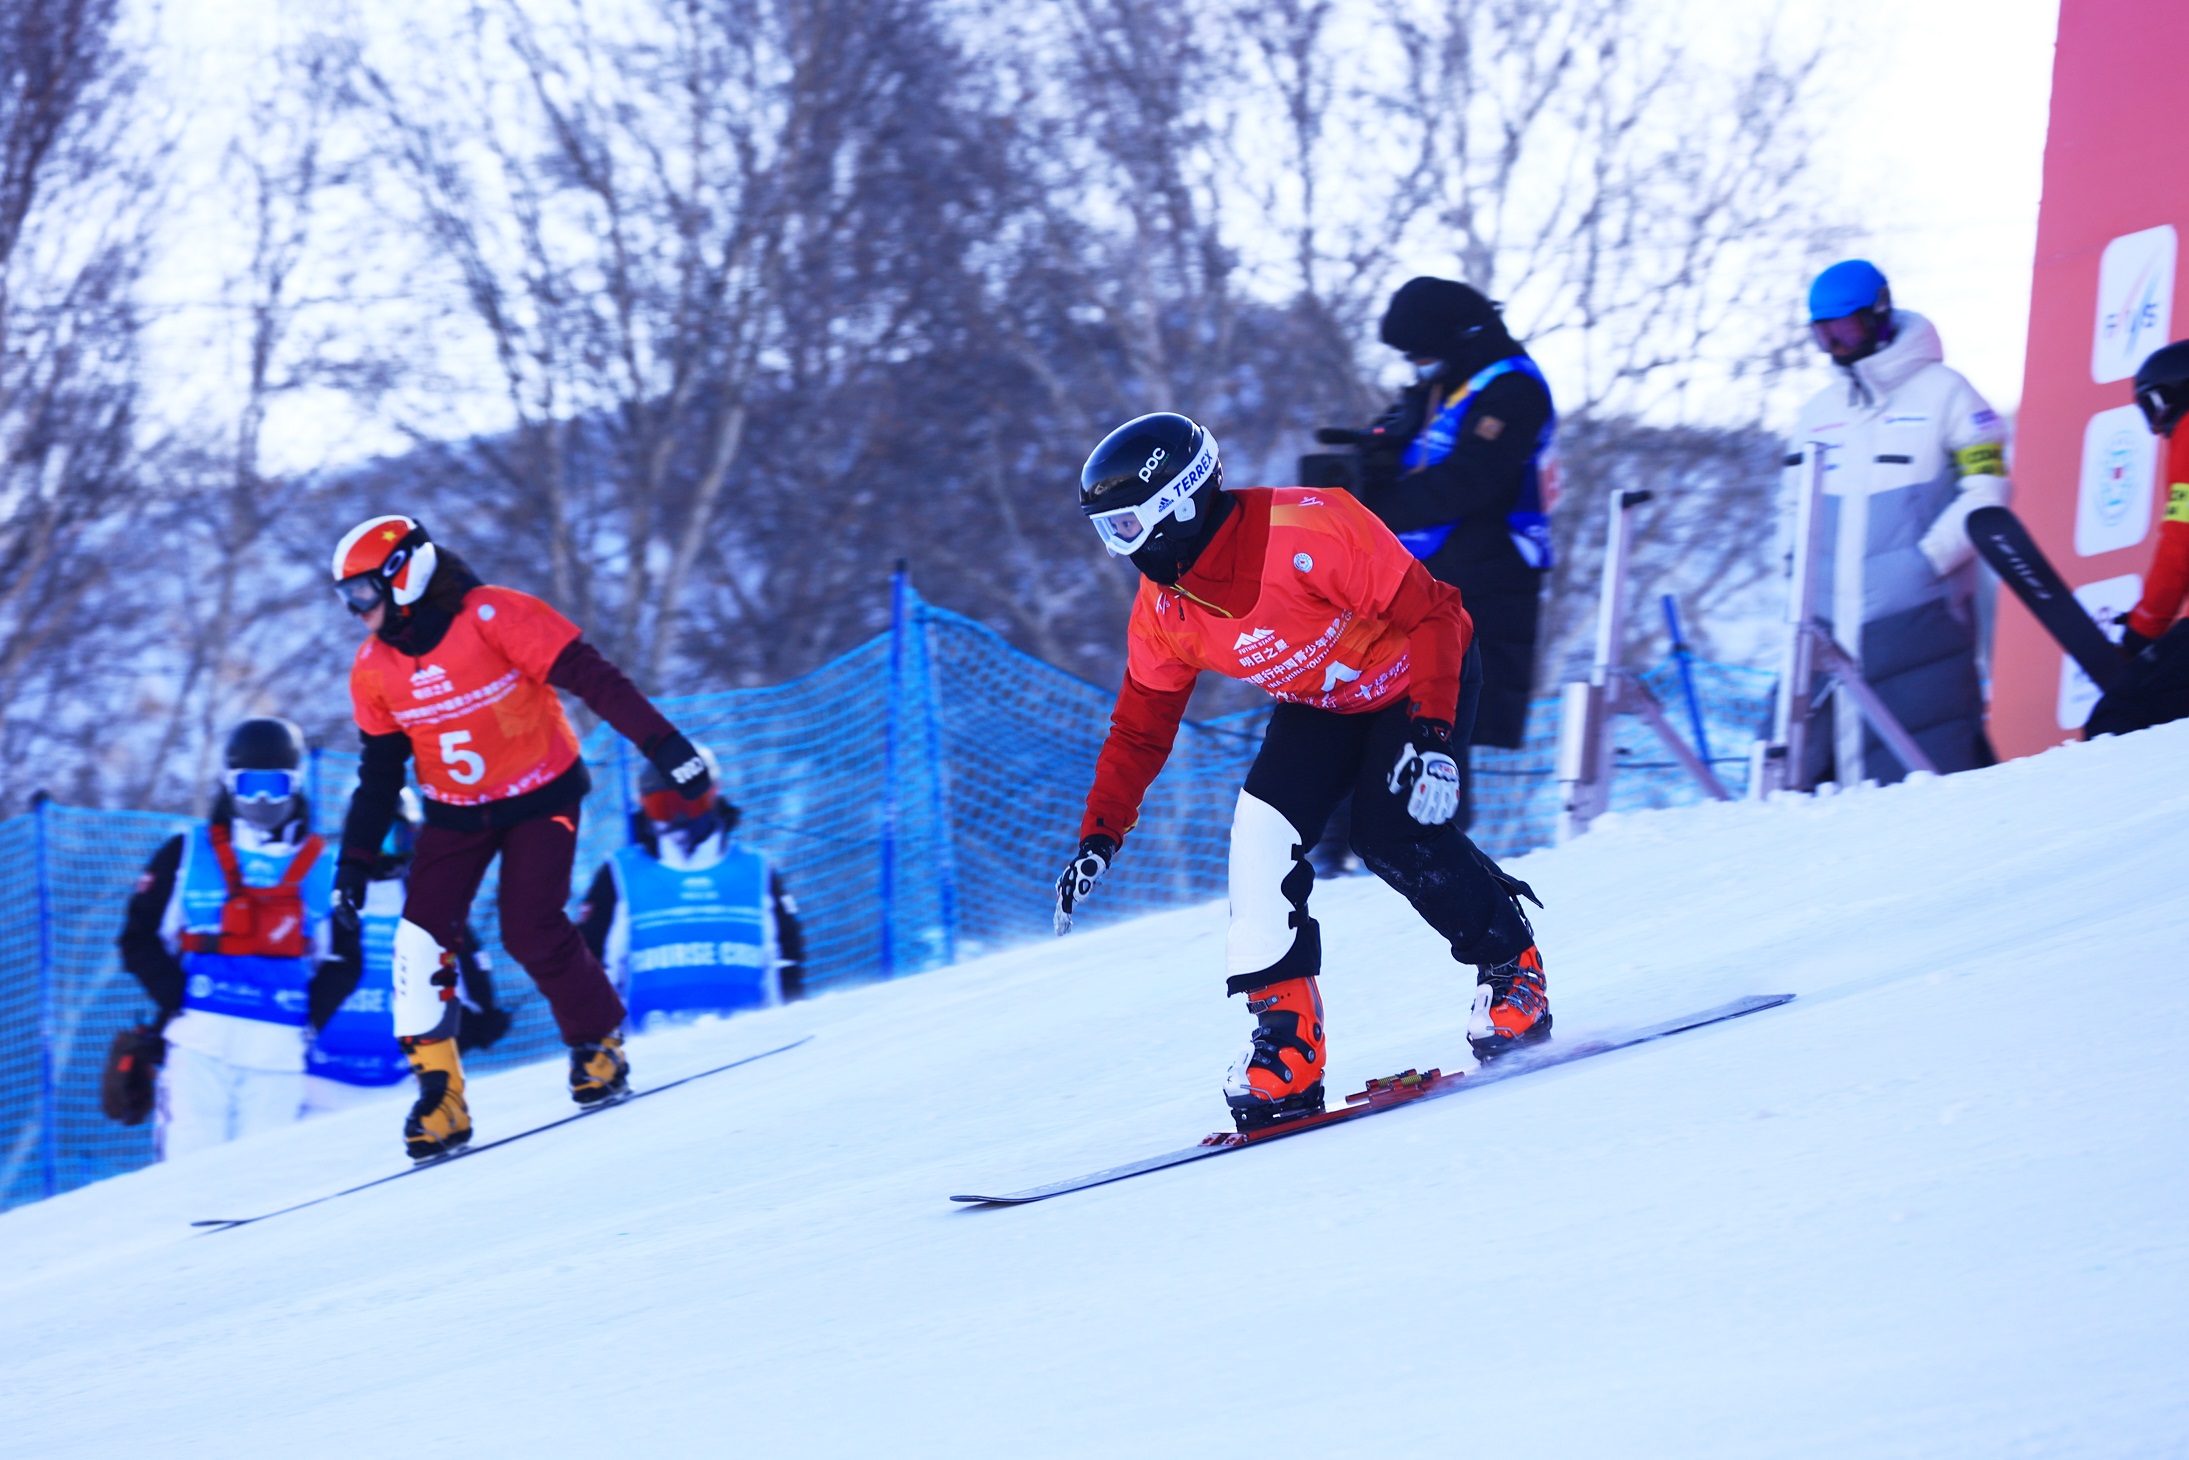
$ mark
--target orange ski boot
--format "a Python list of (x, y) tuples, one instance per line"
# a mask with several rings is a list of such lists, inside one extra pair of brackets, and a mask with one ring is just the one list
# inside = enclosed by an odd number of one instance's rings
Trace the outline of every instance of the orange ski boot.
[(1248, 1045), (1228, 1071), (1223, 1090), (1239, 1130), (1246, 1132), (1324, 1109), (1323, 1069), (1327, 1058), (1320, 995), (1314, 978), (1302, 976), (1248, 992), (1248, 1009), (1259, 1021)]
[(1479, 1063), (1485, 1064), (1517, 1048), (1535, 1044), (1548, 1037), (1552, 1027), (1540, 951), (1532, 945), (1510, 963), (1479, 970), (1467, 1037)]

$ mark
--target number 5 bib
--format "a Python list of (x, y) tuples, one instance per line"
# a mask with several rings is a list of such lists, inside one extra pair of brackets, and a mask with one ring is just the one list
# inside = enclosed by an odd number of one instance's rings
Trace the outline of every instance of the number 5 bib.
[(404, 732), (411, 741), (421, 787), (426, 797), (454, 806), (478, 805), (521, 795), (563, 775), (578, 758), (578, 742), (547, 676), (559, 654), (580, 636), (576, 626), (540, 600), (508, 588), (485, 586), (471, 590), (447, 635), (422, 657), (405, 655), (374, 635), (363, 643), (352, 666), (351, 687), (356, 722), (369, 735)]

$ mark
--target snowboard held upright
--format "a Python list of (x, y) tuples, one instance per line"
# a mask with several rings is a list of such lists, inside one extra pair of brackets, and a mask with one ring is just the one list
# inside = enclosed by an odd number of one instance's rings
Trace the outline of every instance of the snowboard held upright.
[(2017, 516), (2005, 507), (1991, 506), (1972, 511), (1966, 525), (1973, 546), (2014, 594), (2101, 691), (2111, 689), (2126, 665), (2120, 650), (2086, 612)]

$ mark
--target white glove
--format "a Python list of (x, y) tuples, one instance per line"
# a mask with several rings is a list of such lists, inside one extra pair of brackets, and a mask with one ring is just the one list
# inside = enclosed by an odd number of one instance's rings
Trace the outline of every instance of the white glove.
[(1456, 815), (1459, 799), (1459, 776), (1453, 757), (1441, 749), (1420, 750), (1410, 739), (1402, 747), (1388, 781), (1388, 789), (1394, 796), (1407, 795), (1407, 813), (1420, 824), (1432, 826), (1446, 824)]
[(1054, 924), (1056, 936), (1062, 936), (1070, 930), (1077, 905), (1091, 893), (1095, 884), (1106, 871), (1117, 850), (1117, 843), (1106, 836), (1094, 835), (1084, 839), (1078, 853), (1058, 878)]

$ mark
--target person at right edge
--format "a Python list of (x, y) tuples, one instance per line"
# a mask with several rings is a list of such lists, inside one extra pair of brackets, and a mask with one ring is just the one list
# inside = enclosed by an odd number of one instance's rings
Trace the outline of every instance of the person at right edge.
[(331, 570), (339, 597), (370, 633), (353, 660), (350, 689), (364, 749), (335, 878), (339, 916), (358, 917), (414, 754), (425, 807), (395, 938), (392, 973), (395, 1032), (421, 1088), (403, 1128), (407, 1152), (420, 1161), (455, 1151), (472, 1136), (457, 1041), (461, 1018), (455, 950), (465, 932), (470, 905), (488, 865), (499, 855), (502, 945), (538, 985), (570, 1050), (569, 1089), (581, 1107), (619, 1098), (629, 1087), (621, 1030), (626, 1010), (567, 913), (582, 798), (591, 785), (556, 690), (569, 690), (634, 743), (685, 797), (702, 800), (710, 790), (710, 773), (693, 746), (563, 615), (532, 595), (485, 584), (411, 516), (382, 515), (358, 524), (337, 545)]
[[(1533, 680), (1543, 579), (1553, 563), (1548, 518), (1556, 493), (1554, 446), (1556, 415), (1547, 384), (1533, 360), (1508, 331), (1496, 304), (1464, 282), (1417, 276), (1394, 293), (1380, 325), (1381, 340), (1407, 357), (1418, 378), (1367, 432), (1323, 431), (1323, 440), (1356, 442), (1361, 454), (1362, 500), (1436, 580), (1459, 589), (1466, 603), (1483, 669), (1478, 718), (1464, 742), (1516, 749), (1523, 744)], [(1471, 826), (1473, 811), (1468, 755), (1457, 756), (1460, 779), (1459, 829)]]
[(2189, 599), (2189, 433), (2177, 429), (2189, 409), (2189, 339), (2162, 346), (2143, 361), (2134, 378), (2135, 397), (2153, 433), (2167, 440), (2164, 481), (2166, 496), (2153, 554), (2138, 605), (2122, 619), (2120, 645), (2130, 662), (2096, 705), (2084, 729), (2085, 737), (2125, 733), (2189, 717), (2189, 622), (2178, 621), (2185, 601)]
[(2123, 651), (2133, 657), (2170, 632), (2189, 596), (2189, 434), (2176, 431), (2189, 407), (2189, 340), (2173, 342), (2153, 352), (2140, 366), (2135, 377), (2136, 398), (2152, 432), (2168, 441), (2165, 478), (2167, 495), (2151, 565), (2138, 606), (2126, 616), (2121, 642)]
[(1189, 418), (1163, 412), (1126, 422), (1097, 445), (1081, 472), (1080, 505), (1111, 554), (1129, 557), (1142, 576), (1128, 624), (1128, 663), (1081, 824), (1081, 846), (1058, 880), (1055, 920), (1060, 935), (1119, 853), (1166, 758), (1201, 669), (1252, 682), (1280, 700), (1238, 799), (1230, 840), (1226, 995), (1245, 995), (1256, 1027), (1224, 1081), (1224, 1096), (1241, 1131), (1321, 1111), (1327, 1051), (1319, 987), (1321, 932), (1307, 905), (1316, 874), (1307, 856), (1340, 798), (1352, 794), (1351, 846), (1447, 942), (1456, 961), (1476, 967), (1466, 1035), (1480, 1061), (1545, 1038), (1552, 1029), (1540, 953), (1517, 898), (1534, 894), (1499, 868), (1454, 825), (1465, 726), (1481, 688), (1480, 656), (1460, 593), (1439, 582), (1349, 493), (1305, 487), (1224, 491), (1215, 439)]
[[(1835, 263), (1815, 278), (1808, 298), (1813, 339), (1830, 357), (1838, 378), (1806, 403), (1784, 460), (1788, 493), (1805, 490), (1810, 451), (1822, 444), (1826, 472), (1819, 523), (1822, 600), (1815, 606), (1841, 645), (1858, 659), (1864, 679), (1942, 773), (1989, 766), (1995, 759), (1984, 732), (1975, 595), (1979, 571), (1966, 520), (1978, 508), (2008, 503), (2003, 423), (1966, 379), (1945, 365), (1938, 331), (1921, 315), (1894, 308), (1886, 276), (1867, 260)], [(1906, 772), (1845, 693), (1833, 693), (1820, 709), (1807, 770), (1809, 783), (1897, 782)]]

